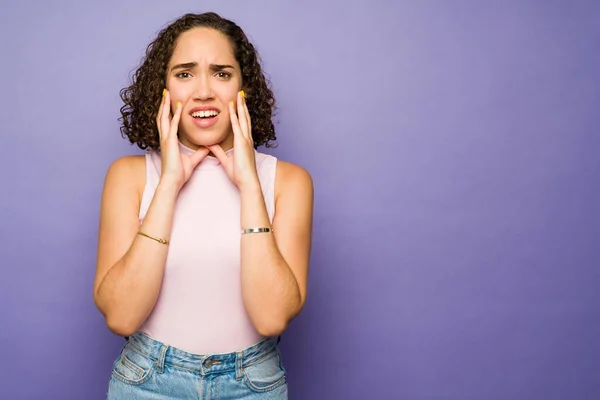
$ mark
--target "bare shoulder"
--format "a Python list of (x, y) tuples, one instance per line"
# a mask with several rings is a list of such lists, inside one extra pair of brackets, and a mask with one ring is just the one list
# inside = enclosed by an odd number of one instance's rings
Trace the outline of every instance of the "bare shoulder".
[(146, 175), (145, 156), (124, 156), (114, 160), (107, 170), (102, 192), (101, 207), (101, 220), (105, 215), (109, 215), (114, 212), (113, 207), (124, 208), (139, 209), (141, 202), (146, 181)]
[(309, 194), (312, 198), (313, 188), (313, 181), (309, 172), (304, 168), (298, 165), (284, 161), (278, 160), (276, 172), (275, 193), (276, 197), (279, 197), (279, 195), (291, 192), (295, 193), (302, 192)]
[(107, 175), (116, 176), (121, 176), (125, 175), (130, 178), (137, 176), (145, 176), (145, 155), (130, 155), (118, 158), (114, 161), (113, 161), (108, 170)]
[(146, 169), (145, 160), (145, 156), (141, 155), (130, 155), (121, 157), (112, 162), (106, 174), (105, 186), (105, 190), (111, 186), (126, 187), (142, 194), (145, 183), (145, 173)]

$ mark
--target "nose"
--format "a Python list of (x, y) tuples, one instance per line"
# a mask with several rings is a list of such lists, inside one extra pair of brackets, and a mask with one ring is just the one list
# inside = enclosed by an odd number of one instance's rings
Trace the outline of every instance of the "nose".
[(213, 94), (210, 77), (206, 74), (200, 74), (196, 80), (196, 84), (194, 90), (193, 97), (195, 100), (204, 101), (213, 99)]

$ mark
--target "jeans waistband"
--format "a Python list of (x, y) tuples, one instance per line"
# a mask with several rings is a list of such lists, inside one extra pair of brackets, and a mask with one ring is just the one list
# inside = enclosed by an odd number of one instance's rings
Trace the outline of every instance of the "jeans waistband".
[(235, 352), (227, 353), (220, 353), (201, 355), (190, 353), (153, 339), (143, 332), (137, 332), (127, 338), (127, 342), (125, 346), (153, 360), (160, 373), (162, 373), (165, 365), (170, 365), (204, 375), (227, 372), (235, 370), (237, 375), (242, 376), (242, 368), (253, 364), (260, 361), (274, 351), (279, 351), (276, 342), (277, 338), (265, 338), (253, 346)]

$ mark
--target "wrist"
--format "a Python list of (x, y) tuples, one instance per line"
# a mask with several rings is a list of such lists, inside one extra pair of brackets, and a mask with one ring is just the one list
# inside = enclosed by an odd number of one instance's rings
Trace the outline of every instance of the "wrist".
[(181, 187), (182, 186), (173, 181), (164, 179), (161, 179), (158, 184), (157, 187), (156, 192), (159, 193), (163, 193), (167, 195), (170, 195), (177, 196), (178, 193)]
[(259, 177), (255, 175), (240, 183), (239, 188), (242, 195), (246, 193), (249, 194), (260, 192), (262, 193), (262, 190), (260, 182)]

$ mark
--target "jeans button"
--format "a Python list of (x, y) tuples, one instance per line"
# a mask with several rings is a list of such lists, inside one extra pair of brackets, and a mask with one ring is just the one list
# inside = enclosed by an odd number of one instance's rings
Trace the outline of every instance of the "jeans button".
[(205, 360), (204, 364), (205, 368), (209, 368), (213, 365), (213, 361), (214, 360), (209, 359)]

